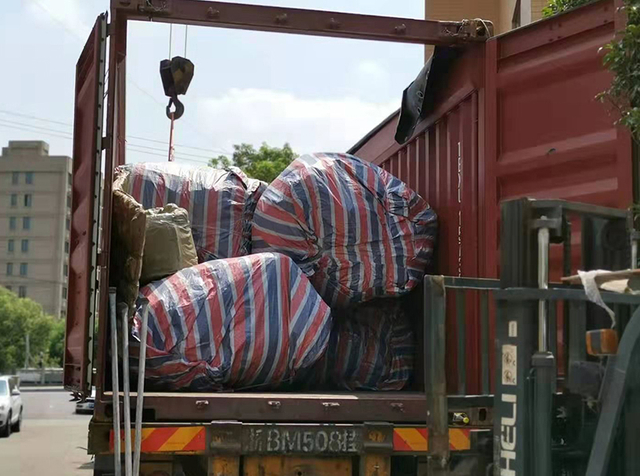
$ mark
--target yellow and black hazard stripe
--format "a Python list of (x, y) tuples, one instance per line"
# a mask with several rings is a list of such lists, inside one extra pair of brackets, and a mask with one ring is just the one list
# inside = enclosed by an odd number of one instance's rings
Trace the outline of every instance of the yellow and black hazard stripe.
[[(187, 426), (183, 427), (172, 427), (142, 428), (141, 453), (204, 453), (206, 449), (206, 428), (203, 426)], [(114, 452), (114, 433), (112, 429), (110, 433), (110, 451)], [(121, 437), (123, 452), (124, 450), (124, 430)], [(132, 442), (133, 440), (133, 430), (132, 432)]]
[[(393, 444), (394, 452), (426, 452), (428, 449), (428, 431), (426, 428), (412, 427), (399, 427), (394, 429), (393, 438)], [(449, 446), (451, 451), (464, 451), (471, 449), (471, 442), (470, 437), (471, 433), (471, 429), (455, 428), (449, 428)]]

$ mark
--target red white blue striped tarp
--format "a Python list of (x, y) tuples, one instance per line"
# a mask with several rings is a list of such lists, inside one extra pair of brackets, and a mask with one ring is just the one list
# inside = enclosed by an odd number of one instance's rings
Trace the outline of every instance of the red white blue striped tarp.
[[(149, 300), (149, 328), (147, 339), (146, 379), (153, 389), (208, 391), (259, 387), (272, 388), (284, 383), (294, 382), (299, 373), (312, 367), (324, 353), (329, 340), (331, 324), (330, 310), (301, 271), (289, 257), (275, 253), (263, 253), (243, 257), (210, 261), (181, 271), (163, 280), (157, 281), (140, 289), (140, 296)], [(140, 330), (140, 307), (134, 318), (133, 335), (138, 338)], [(137, 370), (138, 345), (131, 345), (132, 367)]]
[(308, 276), (325, 301), (333, 307), (362, 302), (381, 296), (401, 295), (411, 290), (420, 282), (431, 263), (437, 228), (437, 215), (422, 198), (401, 181), (377, 166), (346, 154), (315, 154), (299, 157), (268, 186), (259, 201), (254, 216), (252, 238), (254, 251), (276, 251), (292, 257)]
[(251, 252), (251, 220), (259, 197), (266, 187), (265, 183), (257, 180), (249, 179), (237, 169), (219, 170), (208, 167), (193, 168), (173, 163), (139, 163), (125, 165), (117, 168), (115, 186), (129, 194), (146, 209), (161, 207), (169, 203), (174, 203), (188, 211), (191, 223), (194, 241), (200, 263), (211, 259), (237, 257)]
[(415, 349), (414, 334), (411, 325), (403, 311), (401, 305), (394, 300), (383, 299), (350, 309), (346, 315), (336, 316), (327, 352), (316, 366), (315, 382), (321, 386), (329, 385), (345, 390), (389, 391), (402, 389), (410, 380), (413, 374)]

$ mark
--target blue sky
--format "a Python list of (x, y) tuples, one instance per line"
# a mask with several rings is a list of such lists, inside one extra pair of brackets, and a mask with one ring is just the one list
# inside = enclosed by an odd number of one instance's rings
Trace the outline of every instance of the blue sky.
[[(176, 122), (176, 156), (180, 162), (194, 164), (207, 162), (205, 158), (230, 151), (234, 143), (247, 142), (257, 145), (264, 141), (276, 146), (289, 141), (297, 152), (344, 151), (399, 106), (402, 91), (421, 69), (424, 49), (418, 46), (196, 27), (188, 27), (187, 55), (195, 64), (195, 76), (184, 102), (186, 110), (184, 117)], [(0, 0), (0, 59), (4, 69), (0, 79), (0, 147), (10, 140), (43, 139), (50, 143), (52, 154), (71, 155), (71, 124), (73, 120), (73, 103), (75, 63), (96, 16), (108, 8), (108, 0)], [(164, 161), (169, 124), (164, 112), (166, 103), (158, 73), (159, 62), (169, 54), (169, 24), (133, 23), (129, 30), (127, 74), (127, 127), (128, 161)], [(273, 0), (260, 0), (253, 3), (416, 18), (424, 18), (424, 0)], [(184, 53), (185, 26), (174, 25), (172, 55)]]

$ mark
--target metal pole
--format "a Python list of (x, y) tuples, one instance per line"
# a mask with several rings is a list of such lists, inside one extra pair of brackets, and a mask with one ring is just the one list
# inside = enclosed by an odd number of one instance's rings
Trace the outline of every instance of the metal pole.
[[(555, 391), (555, 371), (556, 365), (554, 355), (548, 350), (549, 342), (549, 333), (546, 300), (540, 299), (538, 305), (538, 351), (532, 356), (532, 366), (535, 372), (533, 403), (534, 407), (534, 423), (533, 427), (534, 437), (535, 458), (533, 458), (534, 474), (538, 476), (547, 476), (552, 474), (551, 445), (551, 435), (553, 395)], [(541, 227), (538, 231), (538, 287), (543, 290), (548, 290), (549, 250), (549, 228)], [(547, 219), (543, 215), (542, 219)]]
[(169, 144), (168, 161), (172, 163), (175, 159), (174, 134), (174, 128), (175, 116), (173, 112), (170, 115), (170, 129)]
[[(538, 230), (538, 287), (544, 290), (548, 289), (549, 245), (549, 228), (543, 227)], [(539, 300), (538, 317), (538, 350), (545, 353), (548, 349), (548, 324), (546, 308), (546, 300)], [(547, 219), (543, 215), (542, 219)]]
[(24, 367), (25, 369), (29, 368), (30, 352), (30, 340), (28, 332), (25, 336), (25, 362)]
[(138, 380), (136, 404), (135, 427), (135, 443), (133, 469), (133, 475), (139, 476), (141, 453), (141, 431), (143, 408), (145, 371), (146, 365), (146, 355), (148, 324), (148, 301), (142, 302), (142, 318), (140, 334), (140, 348), (138, 370)]
[(429, 443), (427, 455), (427, 475), (432, 476), (446, 476), (449, 472), (449, 449), (448, 412), (446, 388), (446, 350), (445, 346), (446, 338), (446, 292), (443, 276), (426, 276), (424, 280), (424, 300), (425, 388), (427, 408), (427, 427), (429, 434)]
[(114, 458), (115, 476), (122, 476), (121, 459), (121, 442), (120, 419), (119, 396), (118, 356), (117, 320), (116, 317), (116, 292), (115, 288), (109, 288), (109, 307), (111, 334), (111, 352), (113, 403), (114, 449)]
[(552, 434), (553, 395), (555, 391), (556, 369), (555, 356), (550, 352), (536, 352), (532, 358), (532, 366), (535, 373), (533, 402), (534, 408), (533, 413), (534, 421), (533, 425), (534, 437), (533, 443), (535, 450), (535, 455), (533, 463), (535, 470), (534, 474), (538, 476), (547, 476), (552, 474), (551, 438)]
[(44, 358), (44, 354), (42, 351), (40, 354), (41, 378), (41, 385), (44, 385), (46, 382), (45, 376), (46, 370)]
[(125, 451), (125, 476), (132, 476), (131, 429), (130, 398), (129, 358), (128, 311), (128, 306), (124, 305), (121, 312), (122, 318), (122, 332), (123, 354), (122, 360), (123, 366), (124, 405), (124, 429)]

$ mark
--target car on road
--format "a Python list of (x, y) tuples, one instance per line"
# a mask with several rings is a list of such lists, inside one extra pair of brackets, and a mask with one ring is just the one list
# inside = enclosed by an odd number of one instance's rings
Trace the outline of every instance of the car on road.
[(93, 413), (95, 402), (95, 386), (92, 390), (91, 396), (81, 400), (76, 403), (75, 412), (76, 414)]
[(0, 436), (7, 437), (13, 432), (19, 432), (21, 428), (23, 412), (23, 404), (18, 386), (18, 381), (17, 377), (5, 376), (0, 376)]

